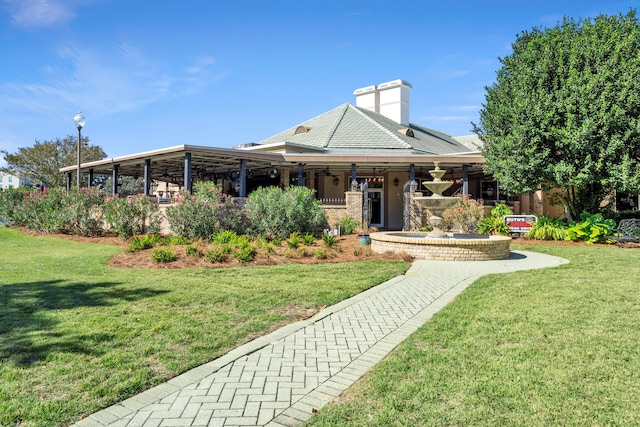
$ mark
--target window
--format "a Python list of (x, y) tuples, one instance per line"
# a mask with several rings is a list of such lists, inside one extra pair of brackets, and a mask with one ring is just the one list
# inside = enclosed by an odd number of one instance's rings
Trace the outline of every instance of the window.
[(14, 181), (12, 180), (13, 176), (9, 176), (8, 178), (8, 182), (12, 183), (10, 182)]

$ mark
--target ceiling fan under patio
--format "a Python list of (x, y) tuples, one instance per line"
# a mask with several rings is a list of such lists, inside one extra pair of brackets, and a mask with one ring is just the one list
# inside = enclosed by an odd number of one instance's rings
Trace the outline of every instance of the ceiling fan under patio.
[(335, 186), (339, 185), (340, 180), (339, 176), (336, 175), (331, 173), (329, 167), (327, 167), (324, 172), (324, 175), (327, 177), (333, 177), (333, 182)]
[(335, 178), (340, 178), (336, 175), (332, 174), (328, 166), (324, 171), (324, 175), (328, 177), (331, 176)]

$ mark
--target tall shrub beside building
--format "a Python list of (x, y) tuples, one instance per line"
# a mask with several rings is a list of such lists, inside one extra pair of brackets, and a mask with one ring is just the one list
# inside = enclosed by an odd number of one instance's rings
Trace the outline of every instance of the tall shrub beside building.
[(161, 216), (157, 205), (152, 204), (148, 197), (140, 195), (124, 198), (112, 197), (106, 198), (103, 208), (105, 220), (108, 226), (110, 231), (125, 239), (129, 238), (136, 234), (157, 233), (160, 229)]
[(326, 222), (324, 211), (320, 203), (315, 197), (315, 192), (305, 187), (298, 186), (296, 187), (289, 187), (283, 190), (277, 187), (260, 188), (250, 194), (246, 205), (246, 209), (251, 231), (256, 234), (265, 235), (270, 238), (284, 238), (295, 232), (303, 233), (316, 231), (324, 226)]
[(246, 215), (243, 208), (235, 203), (232, 197), (223, 193), (212, 183), (200, 183), (195, 186), (194, 194), (183, 193), (179, 195), (177, 204), (167, 209), (166, 214), (172, 232), (177, 235), (190, 238), (211, 240), (213, 234), (219, 231), (229, 230), (241, 234), (246, 231)]

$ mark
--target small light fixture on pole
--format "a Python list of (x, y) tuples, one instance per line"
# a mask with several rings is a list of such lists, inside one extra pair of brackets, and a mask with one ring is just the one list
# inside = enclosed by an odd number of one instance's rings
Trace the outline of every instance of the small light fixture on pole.
[(81, 130), (84, 126), (86, 121), (85, 118), (81, 112), (80, 112), (74, 116), (74, 122), (78, 130), (78, 136), (77, 159), (77, 186), (80, 190), (80, 185), (81, 179), (80, 177), (81, 173)]

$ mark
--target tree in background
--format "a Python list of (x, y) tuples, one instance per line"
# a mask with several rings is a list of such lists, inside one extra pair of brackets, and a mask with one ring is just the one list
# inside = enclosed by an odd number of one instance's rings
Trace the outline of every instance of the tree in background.
[[(36, 140), (33, 147), (19, 147), (17, 153), (11, 154), (4, 150), (0, 150), (7, 164), (0, 171), (41, 183), (46, 187), (64, 186), (65, 182), (64, 174), (59, 171), (60, 168), (77, 164), (77, 137), (69, 135), (63, 139), (58, 138), (41, 142)], [(89, 138), (82, 136), (83, 145), (81, 153), (83, 163), (104, 159), (106, 154), (101, 147), (94, 145), (88, 145)]]
[(511, 55), (501, 59), (502, 66), (493, 85), (486, 88), (486, 98), (480, 113), (479, 125), (473, 124), (475, 133), (484, 141), (485, 171), (500, 181), (500, 186), (512, 195), (555, 187), (562, 190), (561, 201), (568, 219), (578, 218), (583, 210), (595, 212), (611, 189), (636, 194), (640, 188), (640, 32), (635, 10), (631, 10), (627, 15), (599, 16), (594, 19), (576, 21), (567, 17), (554, 28), (526, 30), (516, 38)]

